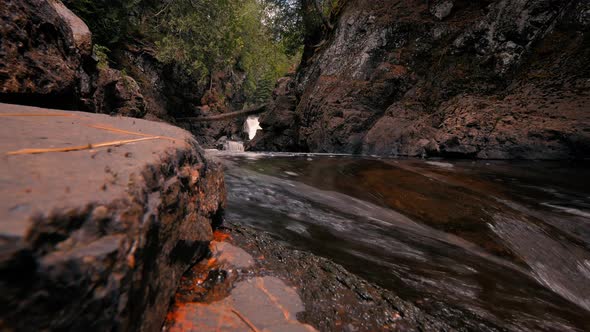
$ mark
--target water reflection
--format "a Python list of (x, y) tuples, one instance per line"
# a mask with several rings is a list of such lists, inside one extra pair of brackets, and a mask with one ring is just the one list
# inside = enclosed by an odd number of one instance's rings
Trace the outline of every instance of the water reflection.
[(586, 184), (590, 183), (590, 172), (586, 165), (568, 165), (552, 163), (456, 162), (425, 162), (417, 160), (379, 160), (372, 158), (335, 157), (311, 155), (246, 155), (220, 155), (226, 166), (226, 177), (229, 199), (227, 219), (266, 231), (288, 245), (330, 258), (356, 273), (387, 288), (456, 326), (472, 330), (579, 331), (590, 330), (590, 249), (590, 197)]

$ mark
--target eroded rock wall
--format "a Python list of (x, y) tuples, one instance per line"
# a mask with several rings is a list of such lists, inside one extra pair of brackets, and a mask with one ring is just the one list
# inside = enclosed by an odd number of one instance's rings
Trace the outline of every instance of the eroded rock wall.
[(93, 112), (138, 117), (143, 117), (148, 110), (138, 83), (131, 77), (118, 70), (99, 65), (96, 56), (93, 52), (92, 35), (86, 24), (58, 0), (7, 0), (0, 7), (0, 101), (20, 104), (67, 109), (76, 109)]
[[(385, 1), (351, 0), (346, 3), (330, 37), (303, 66), (298, 75), (294, 95), (298, 101), (292, 111), (293, 120), (290, 128), (297, 143), (295, 147), (286, 145), (281, 148), (301, 151), (357, 153), (386, 155), (439, 156), (509, 159), (515, 158), (540, 159), (589, 158), (590, 149), (590, 3), (582, 0), (559, 1), (555, 0), (440, 1)], [(251, 149), (263, 150), (276, 136), (270, 128)], [(261, 126), (273, 127), (263, 119)]]
[(74, 15), (60, 1), (32, 0), (7, 0), (0, 7), (0, 101), (31, 102), (31, 98), (36, 98), (39, 104), (69, 108), (75, 107), (78, 96), (90, 92), (90, 77), (84, 70), (85, 61), (91, 56), (92, 50), (91, 34), (84, 22)]

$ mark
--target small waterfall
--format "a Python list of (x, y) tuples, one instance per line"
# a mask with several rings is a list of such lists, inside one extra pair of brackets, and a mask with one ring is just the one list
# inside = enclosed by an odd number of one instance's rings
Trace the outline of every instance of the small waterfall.
[(259, 117), (257, 116), (249, 116), (244, 124), (244, 132), (248, 134), (249, 139), (252, 140), (255, 136), (258, 130), (262, 130), (261, 125), (260, 127)]
[(226, 150), (232, 152), (245, 152), (243, 142), (237, 141), (230, 141), (228, 140), (224, 146), (224, 150)]

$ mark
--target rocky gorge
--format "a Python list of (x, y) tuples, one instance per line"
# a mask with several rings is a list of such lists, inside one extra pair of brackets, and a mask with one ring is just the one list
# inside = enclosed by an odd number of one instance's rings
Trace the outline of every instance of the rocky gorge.
[(297, 76), (280, 84), (273, 103), (274, 109), (260, 119), (263, 131), (248, 147), (255, 151), (287, 151), (332, 152), (395, 156), (434, 156), (491, 159), (584, 159), (590, 155), (590, 96), (589, 47), (590, 8), (587, 1), (515, 0), (483, 1), (438, 0), (434, 1), (374, 1), (352, 0), (346, 2), (334, 20), (334, 29), (326, 34), (323, 42), (307, 45), (309, 57), (304, 58)]
[[(75, 0), (8, 0), (0, 4), (0, 211), (0, 330), (15, 331), (218, 331), (376, 331), (583, 331), (588, 329), (590, 240), (587, 160), (590, 156), (590, 3), (585, 0), (409, 0), (338, 0), (318, 30), (306, 36), (300, 67), (277, 81), (269, 103), (254, 108), (261, 118), (250, 118), (244, 93), (245, 73), (235, 70), (212, 72), (206, 85), (176, 64), (160, 61), (153, 41), (135, 34), (104, 58), (88, 25), (73, 10)], [(203, 150), (214, 147), (232, 151)]]

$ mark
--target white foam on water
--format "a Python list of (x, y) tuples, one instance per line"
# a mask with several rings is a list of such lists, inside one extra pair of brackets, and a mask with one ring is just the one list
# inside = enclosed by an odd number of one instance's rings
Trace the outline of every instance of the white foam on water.
[(453, 164), (449, 163), (433, 161), (426, 161), (425, 163), (430, 165), (439, 167), (448, 168), (453, 168), (454, 166)]
[(226, 145), (224, 147), (225, 150), (232, 152), (244, 152), (244, 146), (242, 142), (234, 141), (227, 141)]
[(590, 213), (574, 208), (559, 206), (560, 205), (555, 205), (548, 203), (541, 203), (541, 205), (543, 205), (562, 211), (573, 215), (582, 216), (580, 217), (590, 218)]

